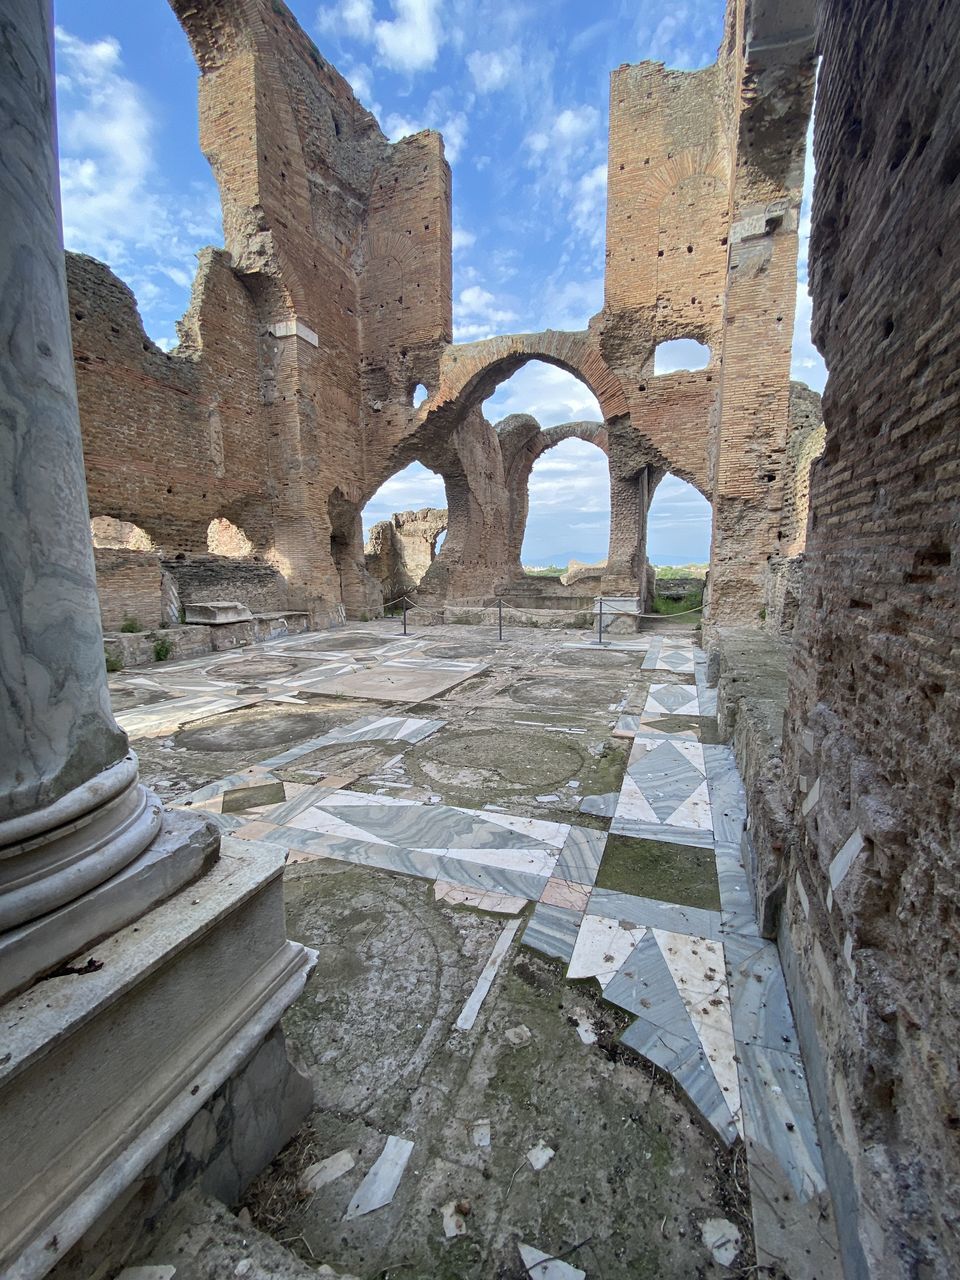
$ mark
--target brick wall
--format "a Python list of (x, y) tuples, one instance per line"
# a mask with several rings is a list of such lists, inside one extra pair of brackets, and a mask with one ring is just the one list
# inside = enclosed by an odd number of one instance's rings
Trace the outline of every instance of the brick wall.
[(125, 620), (135, 620), (144, 631), (161, 625), (161, 566), (157, 552), (96, 547), (94, 552), (97, 584), (103, 630), (108, 633), (118, 631)]
[(960, 334), (960, 8), (933, 0), (821, 0), (815, 148), (817, 169), (811, 248), (814, 335), (830, 371), (823, 399), (826, 449), (812, 469), (810, 528), (784, 747), (796, 846), (778, 870), (787, 893), (781, 929), (810, 1018), (835, 1139), (836, 1183), (849, 1200), (850, 1273), (903, 1277), (956, 1275), (960, 1270), (960, 1064), (960, 992), (957, 977), (960, 907), (960, 699), (960, 392), (956, 356)]

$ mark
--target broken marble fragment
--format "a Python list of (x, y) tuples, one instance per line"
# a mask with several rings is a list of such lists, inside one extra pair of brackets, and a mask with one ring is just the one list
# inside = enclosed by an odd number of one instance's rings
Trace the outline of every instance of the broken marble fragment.
[(300, 1182), (301, 1188), (306, 1194), (312, 1194), (328, 1183), (335, 1180), (354, 1167), (355, 1161), (350, 1151), (342, 1150), (326, 1158), (311, 1165), (302, 1174)]
[(523, 1264), (531, 1280), (586, 1280), (586, 1273), (562, 1260), (535, 1248), (521, 1243), (518, 1247)]
[(723, 1218), (709, 1218), (702, 1223), (701, 1233), (704, 1244), (710, 1252), (716, 1264), (726, 1267), (730, 1267), (740, 1250), (742, 1242), (740, 1233), (732, 1222)]
[(467, 1230), (465, 1218), (459, 1208), (460, 1201), (453, 1200), (442, 1206), (440, 1211), (442, 1215), (444, 1234), (449, 1239), (465, 1235)]
[(544, 1143), (542, 1139), (526, 1153), (526, 1159), (535, 1171), (541, 1171), (553, 1159), (556, 1153), (553, 1149)]
[(489, 1119), (481, 1119), (474, 1122), (472, 1128), (472, 1134), (473, 1144), (479, 1148), (489, 1148), (491, 1144), (491, 1123)]
[(410, 1140), (391, 1135), (387, 1139), (383, 1151), (363, 1180), (350, 1202), (342, 1220), (346, 1221), (362, 1216), (390, 1203), (393, 1199), (415, 1144)]
[(529, 1028), (522, 1024), (518, 1024), (517, 1026), (510, 1028), (504, 1033), (507, 1041), (515, 1047), (521, 1047), (526, 1045), (532, 1040), (532, 1034)]

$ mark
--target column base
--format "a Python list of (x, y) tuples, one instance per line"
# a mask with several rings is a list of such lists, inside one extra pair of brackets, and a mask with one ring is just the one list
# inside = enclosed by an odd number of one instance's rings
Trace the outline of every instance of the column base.
[[(37, 1280), (63, 1261), (81, 1238), (106, 1238), (122, 1207), (134, 1206), (133, 1223), (143, 1222), (143, 1193), (166, 1202), (209, 1170), (210, 1189), (234, 1197), (286, 1141), (311, 1107), (310, 1084), (291, 1069), (277, 1035), (278, 1020), (299, 994), (315, 962), (315, 953), (286, 939), (282, 890), (283, 853), (274, 847), (224, 837), (220, 859), (203, 878), (79, 957), (69, 971), (42, 982), (0, 1007), (0, 1130), (17, 1158), (0, 1167), (0, 1273), (9, 1280)], [(164, 1181), (157, 1170), (180, 1169)]]
[[(26, 988), (38, 978), (55, 970), (71, 957), (133, 921), (209, 870), (218, 857), (219, 831), (201, 817), (178, 810), (163, 810), (159, 833), (138, 857), (107, 879), (79, 897), (37, 919), (0, 933), (0, 1001)], [(159, 808), (156, 797), (150, 797)]]

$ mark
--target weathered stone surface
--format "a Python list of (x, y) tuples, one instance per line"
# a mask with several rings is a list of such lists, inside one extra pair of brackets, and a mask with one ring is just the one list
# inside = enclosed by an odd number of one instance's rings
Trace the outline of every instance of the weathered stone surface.
[(388, 604), (416, 589), (436, 557), (438, 538), (447, 530), (448, 514), (445, 509), (424, 508), (419, 510), (394, 513), (389, 520), (374, 525), (364, 551), (367, 571), (381, 584), (384, 603)]
[(218, 600), (191, 603), (184, 606), (184, 622), (188, 624), (196, 623), (219, 626), (223, 624), (250, 621), (253, 617), (248, 607), (237, 601)]

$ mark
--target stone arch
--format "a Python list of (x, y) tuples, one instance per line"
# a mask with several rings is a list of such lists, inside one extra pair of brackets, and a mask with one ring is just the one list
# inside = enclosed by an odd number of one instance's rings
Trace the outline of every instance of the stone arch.
[(547, 331), (534, 334), (505, 335), (472, 343), (448, 346), (441, 355), (438, 387), (420, 411), (420, 420), (424, 422), (433, 415), (467, 408), (488, 397), (497, 386), (530, 361), (539, 360), (563, 369), (584, 383), (596, 397), (605, 419), (628, 413), (627, 402), (619, 378), (607, 364), (587, 331)]
[(529, 480), (534, 464), (544, 454), (566, 440), (578, 439), (596, 446), (609, 459), (609, 439), (606, 423), (591, 421), (580, 421), (565, 423), (542, 429), (536, 419), (528, 414), (512, 415), (496, 425), (497, 435), (500, 442), (509, 501), (508, 554), (509, 571), (515, 575), (522, 575), (521, 551), (529, 513)]

